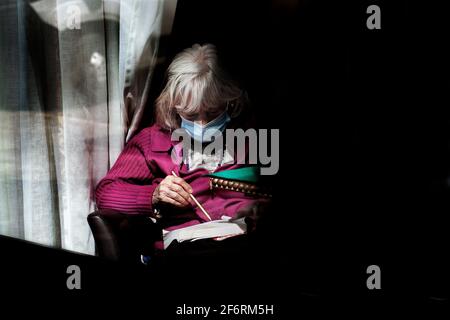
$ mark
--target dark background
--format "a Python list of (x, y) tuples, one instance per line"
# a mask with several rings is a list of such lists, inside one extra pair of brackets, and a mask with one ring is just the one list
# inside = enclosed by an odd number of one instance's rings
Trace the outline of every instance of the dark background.
[[(426, 2), (400, 1), (273, 1), (191, 1), (179, 0), (172, 36), (162, 40), (161, 55), (167, 56), (167, 64), (177, 52), (196, 43), (215, 43), (227, 67), (247, 90), (262, 128), (279, 128), (281, 139), (280, 171), (274, 182), (276, 209), (268, 220), (273, 232), (265, 254), (268, 263), (255, 270), (245, 270), (246, 266), (236, 266), (237, 273), (252, 274), (260, 284), (244, 292), (259, 304), (276, 300), (287, 311), (295, 311), (299, 305), (314, 306), (324, 304), (387, 306), (414, 305), (417, 301), (429, 305), (439, 304), (449, 298), (448, 230), (447, 221), (450, 181), (448, 92), (450, 64), (448, 44), (448, 6), (442, 1)], [(83, 264), (92, 273), (87, 286), (93, 293), (103, 287), (117, 289), (128, 283), (125, 269), (90, 257), (76, 256), (62, 252), (48, 254), (48, 258), (39, 269), (42, 275), (22, 281), (46, 285), (57, 292), (65, 290), (65, 274), (55, 276), (69, 261)], [(18, 260), (33, 265), (44, 249), (8, 240), (7, 270), (16, 272), (28, 279), (28, 271), (15, 267)], [(380, 265), (382, 291), (369, 291), (366, 287), (366, 268), (373, 264)], [(382, 30), (368, 30), (366, 9), (371, 3), (381, 6)], [(155, 96), (162, 86), (165, 66), (161, 66), (153, 84)], [(26, 246), (26, 260), (13, 246)], [(216, 289), (222, 292), (235, 291), (224, 284)], [(82, 294), (65, 292), (69, 297)], [(250, 303), (245, 299), (234, 303)]]
[[(368, 294), (365, 282), (367, 265), (378, 264), (383, 272), (383, 293), (397, 297), (408, 296), (423, 297), (448, 295), (449, 286), (445, 253), (450, 243), (445, 218), (449, 208), (449, 132), (448, 98), (449, 50), (445, 40), (449, 35), (447, 14), (449, 7), (441, 2), (401, 1), (285, 1), (268, 2), (254, 1), (181, 1), (177, 13), (169, 56), (196, 42), (216, 44), (230, 69), (248, 91), (251, 99), (257, 109), (261, 127), (281, 129), (281, 169), (276, 185), (278, 204), (274, 224), (284, 230), (280, 234), (288, 256), (297, 260), (290, 265), (300, 283), (334, 293), (347, 291), (358, 296)], [(369, 30), (366, 26), (366, 7), (375, 3), (381, 7), (382, 30)]]

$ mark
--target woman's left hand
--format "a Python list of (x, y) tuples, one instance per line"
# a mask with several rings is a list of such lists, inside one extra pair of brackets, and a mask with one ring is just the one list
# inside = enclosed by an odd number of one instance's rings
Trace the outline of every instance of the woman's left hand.
[(245, 217), (245, 221), (247, 225), (247, 231), (250, 232), (254, 231), (260, 218), (269, 210), (270, 201), (266, 200), (256, 200), (256, 201), (238, 210), (234, 219), (238, 219), (244, 217)]

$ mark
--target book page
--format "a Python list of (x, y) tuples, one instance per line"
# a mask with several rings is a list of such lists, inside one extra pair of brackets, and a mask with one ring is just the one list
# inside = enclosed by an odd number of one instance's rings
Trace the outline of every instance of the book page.
[(163, 231), (164, 249), (165, 249), (175, 240), (181, 242), (189, 240), (193, 241), (201, 239), (214, 238), (221, 240), (227, 237), (238, 235), (246, 233), (247, 229), (245, 218), (230, 221), (229, 217), (224, 216), (222, 220), (216, 220), (171, 231)]

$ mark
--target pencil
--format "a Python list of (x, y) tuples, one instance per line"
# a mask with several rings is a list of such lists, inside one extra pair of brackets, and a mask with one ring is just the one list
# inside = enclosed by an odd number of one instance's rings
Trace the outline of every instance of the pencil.
[[(210, 216), (206, 210), (204, 208), (197, 200), (194, 195), (190, 193), (191, 194), (189, 194), (191, 198), (195, 203), (198, 206), (208, 219), (212, 221), (211, 217)], [(172, 175), (175, 175), (173, 176), (178, 177), (176, 173), (173, 171), (172, 170)]]

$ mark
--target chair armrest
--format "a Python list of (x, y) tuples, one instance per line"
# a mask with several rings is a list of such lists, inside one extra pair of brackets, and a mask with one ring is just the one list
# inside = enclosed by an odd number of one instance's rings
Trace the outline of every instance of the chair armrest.
[(141, 254), (151, 254), (154, 241), (160, 237), (160, 231), (148, 216), (135, 214), (131, 215), (112, 210), (99, 210), (88, 215), (87, 220), (92, 231), (96, 245), (97, 255), (104, 258), (117, 261), (138, 261)]

